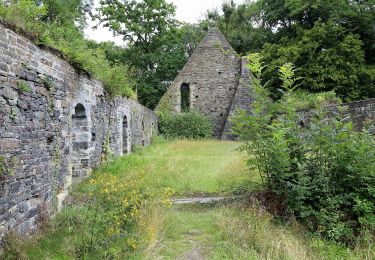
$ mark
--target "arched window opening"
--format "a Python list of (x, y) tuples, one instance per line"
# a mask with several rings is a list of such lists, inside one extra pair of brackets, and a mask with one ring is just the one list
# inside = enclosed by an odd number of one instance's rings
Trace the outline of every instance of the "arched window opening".
[(123, 118), (123, 124), (122, 122), (123, 132), (123, 154), (128, 154), (130, 152), (129, 149), (129, 137), (130, 139), (129, 132), (129, 125), (128, 120), (126, 114)]
[(183, 83), (180, 88), (181, 96), (181, 112), (189, 112), (190, 106), (190, 91), (189, 84), (185, 83)]
[(73, 151), (72, 155), (73, 177), (82, 177), (86, 175), (86, 171), (89, 166), (89, 156), (88, 154), (89, 142), (91, 138), (91, 135), (88, 130), (88, 121), (85, 107), (80, 103), (75, 106), (74, 113), (72, 116), (72, 133)]

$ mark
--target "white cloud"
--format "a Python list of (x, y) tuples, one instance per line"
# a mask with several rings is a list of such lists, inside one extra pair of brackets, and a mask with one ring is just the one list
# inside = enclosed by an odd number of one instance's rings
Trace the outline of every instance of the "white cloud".
[[(181, 21), (192, 23), (198, 22), (199, 20), (204, 18), (206, 11), (209, 10), (220, 7), (225, 0), (166, 0), (169, 2), (175, 4), (177, 8), (176, 13), (176, 18)], [(86, 36), (90, 39), (100, 42), (105, 41), (114, 41), (118, 45), (123, 45), (122, 37), (114, 37), (112, 32), (111, 32), (106, 28), (100, 26), (94, 30), (88, 27), (85, 31)], [(240, 3), (244, 2), (244, 0), (235, 0), (236, 3)], [(96, 6), (98, 6), (99, 0), (94, 0)], [(96, 25), (92, 23), (89, 27)]]

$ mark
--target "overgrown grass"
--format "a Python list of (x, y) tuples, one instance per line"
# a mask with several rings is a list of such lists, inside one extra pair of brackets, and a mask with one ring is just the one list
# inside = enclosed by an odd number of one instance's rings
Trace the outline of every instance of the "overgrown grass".
[(309, 233), (306, 229), (295, 221), (285, 222), (276, 222), (273, 216), (262, 210), (258, 206), (244, 207), (242, 202), (234, 205), (218, 205), (213, 207), (181, 206), (175, 206), (167, 212), (163, 224), (160, 228), (158, 242), (137, 256), (141, 259), (259, 259), (360, 259), (374, 259), (375, 255), (374, 246), (365, 247), (359, 246), (352, 250), (340, 245), (322, 239)]
[[(113, 162), (98, 169), (90, 178), (75, 187), (68, 205), (50, 221), (44, 225), (43, 229), (31, 239), (23, 240), (13, 237), (9, 240), (10, 246), (2, 259), (169, 259), (200, 257), (204, 259), (375, 259), (374, 246), (370, 244), (350, 249), (321, 239), (311, 234), (295, 221), (278, 221), (254, 202), (251, 206), (242, 199), (232, 204), (219, 204), (208, 206), (171, 206), (168, 199), (172, 189), (176, 191), (175, 196), (211, 194), (226, 194), (241, 191), (250, 182), (259, 183), (258, 175), (249, 173), (243, 162), (241, 153), (237, 152), (238, 143), (211, 140), (189, 141), (184, 140), (169, 142), (159, 140), (156, 144), (128, 156), (117, 159)], [(115, 203), (124, 203), (124, 199), (133, 206), (128, 208)], [(97, 206), (103, 207), (99, 210), (100, 218), (95, 218)], [(127, 225), (118, 225), (119, 219)], [(125, 213), (126, 219), (120, 218)], [(125, 237), (117, 236), (126, 233)]]
[(252, 178), (248, 171), (243, 159), (243, 155), (237, 150), (239, 143), (227, 141), (207, 140), (199, 140), (195, 141), (187, 140), (182, 140), (173, 142), (161, 141), (156, 145), (145, 149), (134, 155), (130, 155), (129, 158), (117, 160), (112, 164), (106, 166), (102, 170), (109, 172), (116, 172), (121, 173), (126, 172), (131, 175), (140, 173), (144, 176), (143, 187), (156, 189), (165, 188), (170, 188), (174, 190), (176, 196), (188, 195), (211, 194), (221, 194), (236, 191), (243, 188)]

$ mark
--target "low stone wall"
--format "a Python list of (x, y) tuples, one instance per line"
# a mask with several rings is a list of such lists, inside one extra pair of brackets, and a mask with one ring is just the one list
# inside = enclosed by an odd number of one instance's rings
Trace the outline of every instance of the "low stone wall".
[(49, 51), (38, 48), (27, 39), (0, 25), (0, 237), (10, 230), (14, 230), (21, 234), (25, 234), (37, 227), (39, 222), (59, 207), (71, 184), (87, 176), (93, 167), (99, 165), (105, 152), (109, 150), (117, 156), (129, 153), (135, 145), (144, 146), (149, 144), (151, 137), (157, 130), (157, 118), (154, 112), (129, 99), (123, 98), (109, 99), (100, 82), (91, 79), (87, 76), (79, 74), (65, 61)]
[[(359, 101), (343, 104), (343, 111), (350, 119), (355, 125), (358, 129), (362, 129), (363, 127), (366, 123), (370, 123), (371, 130), (374, 134), (375, 132), (375, 99), (367, 99), (369, 100), (365, 100)], [(334, 106), (333, 109), (337, 110), (337, 107)]]
[[(361, 130), (365, 126), (369, 127), (371, 133), (375, 134), (375, 99), (367, 99), (369, 100), (364, 100), (347, 103), (340, 105), (331, 105), (327, 106), (328, 114), (341, 113), (346, 121), (350, 121), (349, 120), (353, 122), (356, 129)], [(308, 126), (312, 112), (311, 110), (304, 110), (300, 111), (299, 110), (300, 120), (299, 124), (304, 126)]]

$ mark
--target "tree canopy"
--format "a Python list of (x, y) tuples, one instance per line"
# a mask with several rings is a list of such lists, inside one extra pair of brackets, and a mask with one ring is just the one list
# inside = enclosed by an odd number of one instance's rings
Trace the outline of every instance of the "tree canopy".
[(334, 90), (340, 97), (347, 101), (375, 97), (374, 79), (375, 75), (375, 1), (317, 0), (260, 0), (237, 5), (232, 1), (224, 3), (222, 7), (222, 16), (216, 11), (208, 12), (206, 22), (217, 25), (226, 36), (237, 52), (242, 53), (261, 51), (265, 63), (269, 66), (264, 70), (263, 81), (276, 99), (281, 94), (276, 87), (281, 84), (277, 76), (277, 71), (280, 66), (288, 62), (295, 63), (297, 76), (301, 78), (299, 83), (301, 88), (314, 92)]
[(175, 6), (163, 0), (127, 1), (122, 1), (102, 0), (99, 12), (96, 16), (104, 26), (109, 28), (114, 34), (122, 36), (127, 46), (126, 48), (111, 48), (107, 49), (107, 58), (113, 62), (119, 62), (129, 65), (135, 69), (135, 78), (138, 96), (141, 103), (151, 108), (155, 107), (171, 82), (173, 81), (179, 71), (186, 62), (188, 56), (202, 37), (202, 33), (199, 26), (184, 25), (175, 20)]

